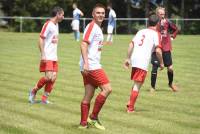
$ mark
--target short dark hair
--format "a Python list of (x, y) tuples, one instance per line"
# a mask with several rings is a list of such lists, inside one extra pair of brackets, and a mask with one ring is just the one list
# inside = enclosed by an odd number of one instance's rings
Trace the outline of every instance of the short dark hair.
[(149, 25), (150, 26), (156, 26), (159, 21), (159, 17), (157, 15), (153, 14), (151, 15), (150, 15), (148, 19)]
[(110, 2), (106, 5), (112, 8), (112, 3)]
[(105, 6), (102, 4), (98, 3), (94, 6), (93, 10), (98, 7), (103, 8), (104, 8), (105, 11)]
[(63, 9), (61, 7), (57, 6), (55, 7), (54, 7), (51, 13), (51, 17), (55, 17), (57, 14), (58, 13), (64, 12), (63, 11)]

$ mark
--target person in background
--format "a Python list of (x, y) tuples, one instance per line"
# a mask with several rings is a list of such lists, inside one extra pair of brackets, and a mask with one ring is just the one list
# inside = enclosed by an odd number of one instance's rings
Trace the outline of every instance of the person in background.
[[(173, 69), (171, 52), (172, 50), (172, 43), (171, 41), (175, 39), (178, 32), (178, 30), (177, 26), (165, 17), (165, 8), (161, 7), (157, 7), (156, 12), (157, 16), (159, 17), (159, 21), (158, 25), (159, 31), (161, 34), (162, 56), (163, 56), (164, 66), (167, 67), (168, 85), (171, 89), (171, 90), (175, 92), (178, 91), (177, 87), (173, 83), (174, 72)], [(150, 92), (154, 92), (156, 88), (157, 71), (159, 66), (159, 62), (157, 58), (155, 51), (152, 55), (152, 59), (151, 61), (152, 65), (151, 78), (151, 87)]]
[(77, 8), (77, 4), (75, 3), (73, 3), (73, 6), (72, 6), (74, 10), (73, 11), (73, 20), (71, 24), (73, 32), (74, 32), (74, 37), (76, 41), (79, 41), (80, 39), (80, 29), (79, 31), (80, 27), (79, 29), (80, 21), (80, 17), (85, 15), (83, 13), (80, 9)]
[(112, 5), (110, 2), (107, 6), (108, 11), (109, 9), (108, 21), (107, 32), (108, 36), (107, 34), (107, 40), (106, 41), (108, 45), (111, 45), (113, 42), (113, 31), (116, 25), (116, 14), (114, 10), (112, 9)]

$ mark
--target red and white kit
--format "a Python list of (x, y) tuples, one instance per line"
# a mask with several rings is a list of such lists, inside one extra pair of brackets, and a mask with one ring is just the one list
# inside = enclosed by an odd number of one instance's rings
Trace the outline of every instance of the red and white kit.
[[(91, 21), (87, 26), (84, 32), (83, 37), (83, 41), (88, 43), (88, 59), (89, 69), (89, 73), (86, 77), (83, 73), (84, 84), (91, 84), (95, 86), (97, 86), (105, 84), (109, 82), (109, 81), (105, 73), (102, 68), (102, 67), (100, 63), (101, 56), (101, 52), (103, 45), (103, 34), (101, 28), (93, 21)], [(80, 71), (83, 71), (83, 66), (84, 62), (81, 54), (79, 65), (80, 63)]]
[(58, 67), (57, 60), (58, 60), (57, 55), (58, 36), (59, 32), (58, 28), (58, 24), (55, 24), (51, 21), (47, 21), (44, 25), (40, 34), (40, 37), (44, 39), (44, 50), (45, 60), (46, 62), (41, 61), (40, 66), (40, 72), (51, 71), (57, 72), (58, 71)]
[(134, 48), (131, 57), (132, 70), (131, 79), (136, 81), (143, 82), (144, 82), (146, 76), (147, 70), (148, 72), (148, 67), (151, 57), (152, 51), (153, 53), (156, 47), (161, 47), (161, 38), (160, 34), (156, 31), (152, 29), (148, 28), (149, 29), (144, 29), (139, 31), (135, 36), (132, 41), (134, 45)]
[(58, 28), (58, 24), (55, 24), (51, 21), (47, 21), (44, 25), (40, 34), (40, 37), (44, 39), (44, 51), (46, 59), (47, 60), (55, 61), (59, 60), (57, 58), (57, 53), (58, 37), (59, 32)]

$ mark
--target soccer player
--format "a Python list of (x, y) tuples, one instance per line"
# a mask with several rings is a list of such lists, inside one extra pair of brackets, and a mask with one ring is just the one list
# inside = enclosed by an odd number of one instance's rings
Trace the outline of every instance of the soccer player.
[(107, 5), (107, 9), (109, 10), (108, 20), (107, 33), (108, 34), (107, 37), (107, 44), (111, 45), (113, 41), (113, 29), (115, 28), (116, 22), (116, 14), (114, 10), (112, 8), (112, 4), (110, 3)]
[(80, 30), (79, 32), (80, 18), (80, 17), (85, 15), (83, 13), (79, 8), (78, 10), (77, 5), (75, 2), (73, 5), (73, 10), (74, 8), (73, 13), (73, 20), (71, 24), (72, 28), (72, 29), (74, 32), (74, 37), (76, 41), (79, 41), (80, 39)]
[(162, 57), (161, 45), (160, 38), (160, 34), (157, 30), (157, 27), (156, 27), (159, 20), (159, 18), (155, 15), (151, 15), (149, 18), (149, 27), (146, 29), (141, 30), (137, 32), (137, 33), (130, 44), (129, 45), (127, 56), (127, 58), (124, 63), (124, 67), (127, 69), (128, 69), (130, 64), (132, 65), (131, 80), (135, 81), (134, 82), (134, 83), (131, 90), (130, 98), (127, 105), (127, 112), (129, 113), (134, 112), (135, 108), (135, 103), (140, 89), (143, 84), (147, 73), (148, 65), (150, 61), (152, 52), (155, 50), (159, 61), (160, 61), (160, 68), (163, 69), (164, 67)]
[(40, 34), (39, 43), (39, 47), (41, 55), (40, 68), (40, 72), (44, 72), (46, 74), (42, 77), (41, 77), (35, 86), (35, 87), (30, 90), (29, 97), (29, 101), (30, 103), (34, 103), (35, 101), (36, 94), (44, 85), (44, 93), (42, 96), (42, 103), (47, 104), (50, 102), (47, 99), (53, 88), (57, 75), (58, 67), (57, 58), (57, 54), (58, 36), (59, 32), (58, 27), (58, 23), (62, 21), (64, 17), (64, 12), (62, 8), (58, 7), (54, 7), (52, 11), (52, 18), (49, 20), (44, 24)]
[[(87, 26), (84, 32), (83, 39), (83, 40), (80, 47), (81, 49), (80, 65), (80, 69), (83, 79), (85, 89), (85, 93), (83, 98), (81, 102), (81, 119), (79, 128), (88, 128), (88, 126), (93, 126), (99, 129), (104, 130), (105, 130), (105, 128), (99, 121), (98, 115), (102, 108), (107, 98), (111, 92), (112, 91), (111, 86), (109, 80), (100, 63), (102, 47), (103, 47), (103, 35), (101, 27), (101, 25), (105, 17), (105, 7), (101, 4), (97, 4), (93, 9), (92, 13), (93, 19)], [(95, 91), (98, 87), (102, 90), (100, 92), (96, 97), (92, 113), (89, 116), (90, 103), (92, 98), (93, 98)]]
[[(177, 88), (173, 83), (173, 79), (174, 73), (172, 63), (171, 49), (172, 50), (171, 40), (175, 39), (178, 32), (178, 29), (175, 24), (174, 24), (166, 18), (165, 17), (165, 8), (161, 7), (159, 7), (156, 9), (156, 13), (160, 20), (159, 23), (159, 30), (161, 34), (162, 38), (161, 44), (162, 46), (162, 52), (164, 64), (165, 67), (167, 67), (168, 82), (168, 86), (175, 92), (179, 90)], [(154, 92), (155, 90), (156, 81), (157, 77), (157, 72), (159, 65), (159, 63), (155, 53), (152, 54), (152, 58), (151, 63), (152, 63), (151, 80), (151, 87), (150, 92)], [(171, 32), (173, 34), (170, 34), (170, 30)]]

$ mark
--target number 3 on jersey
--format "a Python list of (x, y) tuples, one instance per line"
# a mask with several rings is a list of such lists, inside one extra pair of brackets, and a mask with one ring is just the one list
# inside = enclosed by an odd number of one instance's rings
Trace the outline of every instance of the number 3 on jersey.
[(145, 35), (142, 35), (141, 42), (139, 45), (140, 46), (144, 45), (143, 44), (144, 38), (145, 40)]

